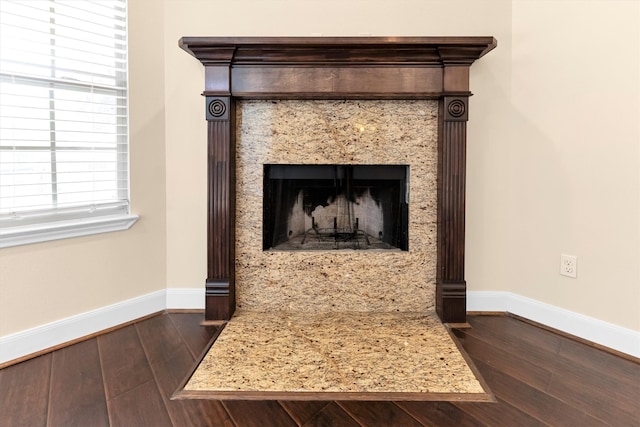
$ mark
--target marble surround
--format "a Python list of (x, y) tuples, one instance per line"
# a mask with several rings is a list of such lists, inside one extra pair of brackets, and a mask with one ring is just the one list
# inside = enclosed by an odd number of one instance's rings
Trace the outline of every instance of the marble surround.
[[(340, 312), (433, 312), (435, 295), (436, 247), (437, 101), (428, 100), (283, 100), (273, 101), (252, 100), (237, 102), (236, 162), (236, 308), (243, 311)], [(263, 164), (386, 164), (409, 165), (409, 251), (324, 251), (300, 252), (262, 251), (262, 234)]]

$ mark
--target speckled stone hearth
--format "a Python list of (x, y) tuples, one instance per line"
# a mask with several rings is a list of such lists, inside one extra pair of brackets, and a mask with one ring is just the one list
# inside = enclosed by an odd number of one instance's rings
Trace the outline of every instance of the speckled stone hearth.
[(446, 329), (434, 313), (387, 313), (355, 312), (347, 313), (237, 312), (227, 325), (177, 398), (191, 398), (332, 399), (407, 400), (452, 400), (487, 401), (491, 399), (465, 361)]

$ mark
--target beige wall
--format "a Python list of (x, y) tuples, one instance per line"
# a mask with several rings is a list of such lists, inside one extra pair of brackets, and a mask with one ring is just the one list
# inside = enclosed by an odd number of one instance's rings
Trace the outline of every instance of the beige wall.
[[(640, 1), (445, 0), (355, 1), (331, 0), (235, 0), (130, 0), (132, 192), (134, 211), (143, 217), (130, 231), (0, 250), (0, 336), (163, 288), (202, 287), (206, 273), (206, 195), (205, 132), (202, 65), (177, 47), (180, 36), (222, 35), (492, 35), (498, 39), (498, 48), (472, 66), (468, 161), (467, 278), (470, 290), (509, 291), (621, 326), (640, 331), (640, 181), (639, 124)], [(558, 275), (560, 252), (578, 255), (578, 279), (567, 279)]]
[[(498, 242), (508, 256), (504, 285), (512, 292), (640, 331), (640, 175), (640, 19), (640, 1), (541, 1), (513, 1), (513, 20), (512, 139), (503, 143), (508, 155), (507, 174), (515, 179), (507, 182), (504, 188), (508, 212), (503, 228), (509, 231), (506, 238)], [(568, 279), (558, 275), (558, 259), (561, 252), (578, 255), (578, 279)]]
[[(631, 329), (640, 330), (640, 207), (639, 203), (640, 131), (640, 1), (513, 1), (510, 97), (506, 99), (478, 98), (479, 103), (507, 102), (509, 110), (503, 118), (499, 136), (492, 129), (479, 135), (477, 116), (473, 115), (469, 139), (482, 147), (471, 148), (469, 161), (468, 248), (467, 278), (471, 290), (504, 290)], [(578, 256), (578, 279), (558, 275), (560, 253)], [(496, 151), (483, 153), (486, 138), (498, 138), (491, 145)]]

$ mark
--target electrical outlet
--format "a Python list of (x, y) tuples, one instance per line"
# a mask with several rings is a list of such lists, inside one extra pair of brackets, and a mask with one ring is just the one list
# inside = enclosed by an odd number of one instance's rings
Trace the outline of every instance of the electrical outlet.
[(577, 256), (561, 254), (560, 267), (560, 274), (568, 277), (577, 278)]

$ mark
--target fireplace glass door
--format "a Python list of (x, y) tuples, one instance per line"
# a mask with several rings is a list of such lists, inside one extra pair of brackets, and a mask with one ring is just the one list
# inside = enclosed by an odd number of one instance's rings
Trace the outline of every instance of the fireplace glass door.
[(327, 250), (381, 250), (408, 251), (409, 165), (293, 165), (271, 164), (264, 166), (263, 235), (263, 250), (300, 251)]

